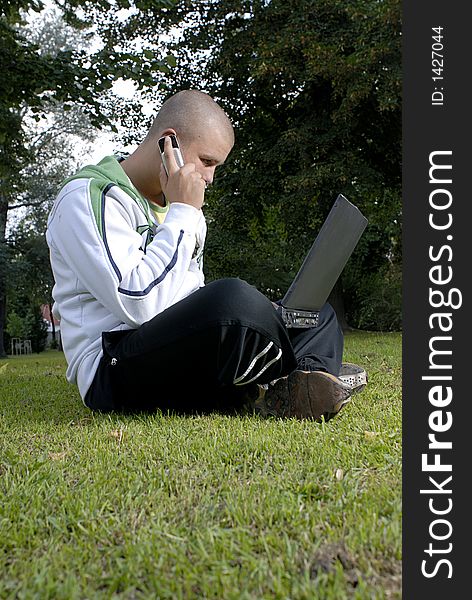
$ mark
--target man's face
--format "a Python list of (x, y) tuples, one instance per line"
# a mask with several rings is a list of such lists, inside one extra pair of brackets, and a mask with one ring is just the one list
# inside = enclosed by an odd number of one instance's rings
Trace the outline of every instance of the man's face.
[(232, 140), (230, 140), (227, 132), (220, 127), (215, 126), (207, 128), (201, 132), (189, 143), (181, 143), (181, 149), (185, 163), (195, 163), (197, 171), (201, 174), (208, 186), (213, 182), (216, 167), (223, 164), (232, 148)]

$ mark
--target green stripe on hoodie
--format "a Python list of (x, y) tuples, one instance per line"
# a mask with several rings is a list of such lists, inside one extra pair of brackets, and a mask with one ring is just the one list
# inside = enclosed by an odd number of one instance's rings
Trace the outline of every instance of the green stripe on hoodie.
[(153, 227), (154, 223), (151, 214), (151, 210), (147, 201), (138, 191), (133, 185), (115, 156), (107, 156), (96, 165), (89, 165), (85, 166), (72, 176), (66, 179), (63, 183), (64, 185), (73, 180), (80, 179), (90, 179), (89, 189), (92, 209), (100, 235), (103, 239), (102, 195), (106, 187), (111, 184), (115, 184), (123, 190), (138, 204), (145, 216), (150, 227)]

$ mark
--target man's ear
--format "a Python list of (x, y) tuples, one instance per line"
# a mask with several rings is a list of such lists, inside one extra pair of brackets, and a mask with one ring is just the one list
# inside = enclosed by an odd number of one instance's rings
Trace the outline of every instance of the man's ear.
[(167, 128), (163, 130), (159, 136), (159, 138), (171, 135), (177, 135), (175, 130), (171, 128)]

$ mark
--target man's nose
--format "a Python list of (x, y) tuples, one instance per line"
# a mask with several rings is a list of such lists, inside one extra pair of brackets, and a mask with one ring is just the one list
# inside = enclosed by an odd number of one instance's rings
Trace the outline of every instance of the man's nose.
[(211, 168), (207, 168), (205, 169), (203, 174), (203, 178), (208, 186), (212, 184), (214, 176), (215, 169), (216, 168), (212, 167)]

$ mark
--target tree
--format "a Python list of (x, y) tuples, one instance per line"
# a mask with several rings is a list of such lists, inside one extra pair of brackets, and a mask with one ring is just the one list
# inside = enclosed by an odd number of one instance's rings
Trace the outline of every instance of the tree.
[[(401, 254), (400, 146), (401, 126), (401, 8), (399, 0), (228, 0), (223, 3), (216, 0), (143, 0), (64, 1), (65, 18), (76, 28), (93, 22), (103, 43), (84, 68), (102, 84), (117, 76), (135, 79), (139, 91), (154, 101), (184, 88), (196, 87), (210, 93), (226, 109), (236, 127), (237, 145), (207, 196), (209, 234), (206, 268), (208, 279), (233, 274), (248, 279), (271, 297), (279, 296), (293, 276), (337, 194), (341, 192), (357, 204), (370, 220), (368, 227), (337, 288), (341, 306), (344, 300), (348, 318), (356, 325), (381, 326), (369, 308), (386, 300), (379, 293), (385, 283), (392, 291), (390, 298), (399, 297)], [(125, 106), (129, 137), (140, 139), (146, 126), (137, 106)], [(398, 300), (388, 320), (393, 328), (399, 324), (400, 309)], [(162, 35), (172, 36), (176, 32), (174, 45), (162, 45)], [(91, 84), (84, 75), (85, 88)]]
[[(5, 356), (3, 333), (6, 314), (6, 302), (7, 279), (9, 272), (9, 250), (6, 243), (6, 232), (8, 212), (11, 205), (34, 203), (38, 205), (40, 201), (26, 184), (35, 180), (24, 176), (27, 169), (31, 172), (34, 159), (34, 144), (30, 144), (30, 132), (24, 125), (28, 116), (38, 120), (53, 107), (64, 112), (79, 104), (94, 127), (115, 126), (109, 121), (100, 99), (112, 86), (114, 79), (124, 72), (141, 86), (155, 83), (145, 64), (137, 63), (135, 54), (124, 49), (112, 55), (99, 49), (95, 52), (87, 52), (82, 43), (77, 45), (78, 31), (86, 32), (90, 24), (78, 17), (79, 10), (93, 4), (105, 11), (110, 8), (110, 3), (103, 0), (96, 2), (67, 0), (55, 2), (69, 22), (68, 28), (63, 21), (58, 28), (58, 20), (44, 20), (37, 30), (25, 27), (25, 15), (28, 10), (39, 12), (45, 7), (41, 0), (9, 0), (0, 6), (0, 69), (7, 75), (0, 80), (0, 356)], [(169, 64), (164, 60), (152, 56), (147, 62), (158, 67)], [(152, 3), (160, 7), (160, 1)], [(123, 7), (128, 3), (119, 1)]]
[[(41, 228), (36, 229), (35, 225), (40, 224), (42, 219), (38, 218), (37, 213), (33, 213), (36, 218), (22, 220), (9, 240), (10, 256), (10, 270), (7, 292), (8, 304), (7, 331), (13, 337), (26, 337), (32, 341), (33, 351), (39, 352), (44, 349), (47, 331), (42, 319), (41, 305), (50, 302), (52, 288), (54, 283), (49, 261), (49, 251)], [(22, 336), (13, 335), (12, 320), (15, 327), (21, 322)]]
[[(344, 277), (348, 309), (353, 316), (352, 303), (367, 274), (379, 272), (393, 261), (399, 261), (401, 208), (400, 173), (401, 100), (400, 95), (400, 6), (398, 2), (350, 2), (293, 0), (252, 3), (251, 12), (246, 2), (233, 2), (231, 15), (224, 15), (219, 6), (212, 5), (207, 14), (214, 24), (212, 33), (219, 42), (218, 50), (211, 53), (205, 73), (210, 93), (221, 98), (237, 125), (238, 148), (231, 158), (236, 168), (223, 181), (227, 194), (224, 202), (214, 204), (215, 218), (237, 202), (223, 235), (237, 223), (245, 222), (246, 268), (244, 272), (258, 287), (277, 288), (278, 274), (267, 283), (268, 273), (276, 273), (275, 265), (280, 265), (287, 275), (285, 285), (292, 277), (339, 191), (357, 204), (369, 219), (369, 226)], [(208, 44), (210, 37), (196, 28), (188, 33), (189, 44)], [(277, 232), (273, 224), (283, 220), (283, 231)], [(271, 253), (264, 247), (272, 236)], [(243, 202), (247, 213), (239, 214)]]
[[(67, 49), (51, 54), (47, 52), (42, 54), (38, 46), (28, 40), (21, 30), (22, 18), (21, 11), (30, 8), (39, 11), (42, 7), (42, 2), (10, 1), (2, 5), (0, 15), (0, 69), (9, 76), (2, 78), (0, 85), (0, 242), (2, 249), (0, 256), (0, 356), (5, 356), (3, 341), (3, 329), (6, 313), (5, 301), (8, 274), (10, 270), (8, 261), (9, 255), (5, 237), (9, 205), (25, 190), (21, 176), (23, 169), (31, 158), (31, 149), (27, 142), (27, 133), (24, 128), (24, 119), (29, 109), (34, 118), (39, 118), (45, 103), (57, 102), (64, 103), (83, 97), (90, 107), (92, 119), (98, 120), (98, 103), (94, 95), (95, 85), (91, 80), (89, 70), (74, 62), (74, 51)], [(84, 86), (80, 81), (89, 81)]]

